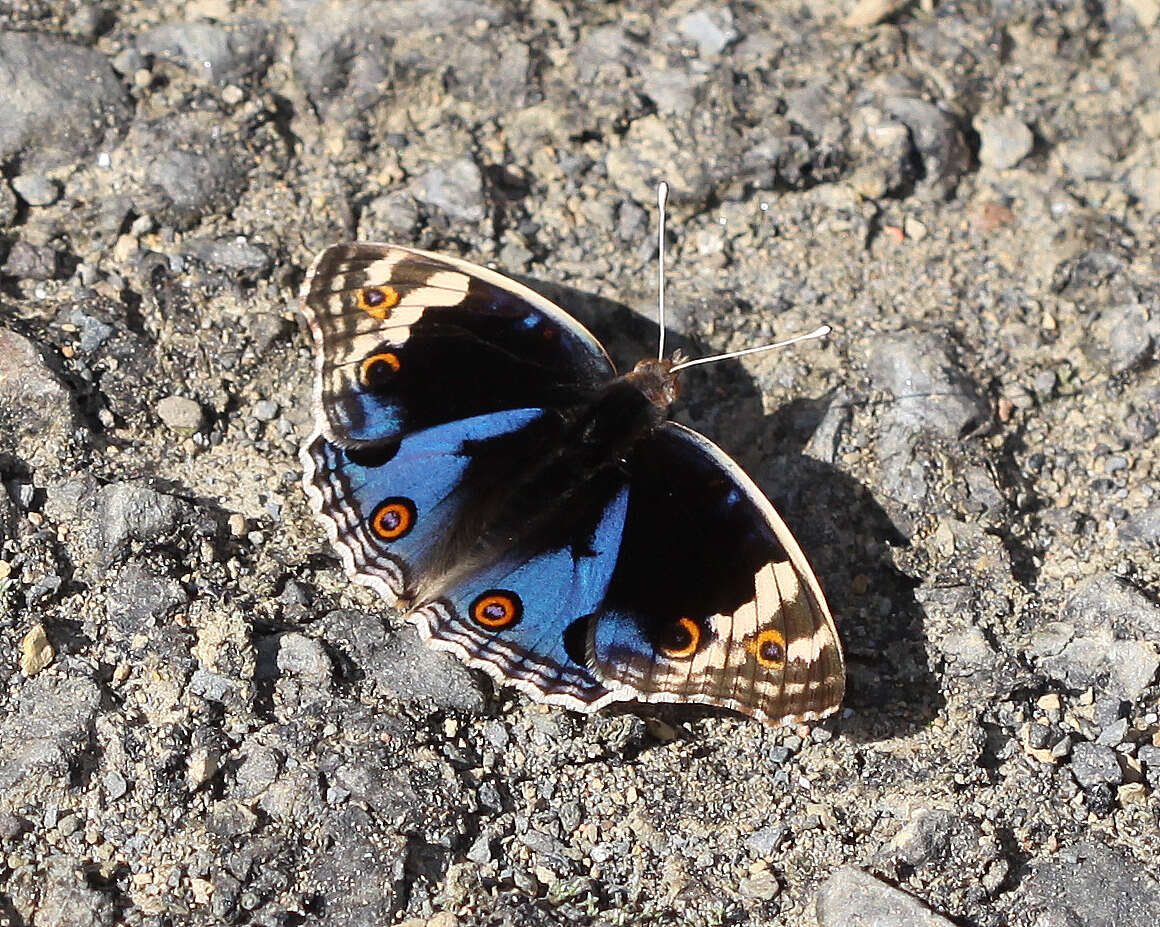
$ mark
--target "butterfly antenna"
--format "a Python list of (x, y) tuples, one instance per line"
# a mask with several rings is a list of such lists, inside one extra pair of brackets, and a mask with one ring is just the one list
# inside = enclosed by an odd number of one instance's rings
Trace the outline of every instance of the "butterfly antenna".
[(691, 367), (763, 352), (785, 347), (802, 342), (822, 338), (829, 334), (833, 329), (828, 325), (822, 325), (810, 332), (792, 337), (778, 342), (682, 362), (671, 367), (669, 372), (674, 372)]
[(657, 187), (659, 216), (658, 227), (658, 314), (659, 336), (658, 361), (664, 361), (665, 332), (664, 293), (665, 271), (664, 265), (666, 208), (669, 188), (667, 182), (661, 181)]

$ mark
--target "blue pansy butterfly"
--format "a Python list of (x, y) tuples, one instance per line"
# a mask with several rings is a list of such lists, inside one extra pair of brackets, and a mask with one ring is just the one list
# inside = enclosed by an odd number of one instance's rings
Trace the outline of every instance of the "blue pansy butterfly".
[(303, 285), (302, 304), (316, 347), (314, 405), (317, 427), (302, 449), (305, 489), (350, 575), (408, 613), (425, 640), (540, 701), (589, 712), (618, 701), (707, 703), (771, 721), (818, 718), (836, 710), (846, 679), (840, 641), (817, 580), (799, 546), (769, 502), (739, 466), (704, 437), (665, 418), (679, 386), (673, 360), (645, 360), (620, 377), (602, 346), (581, 324), (540, 294), (494, 271), (457, 259), (393, 245), (348, 242), (327, 248), (315, 261)]

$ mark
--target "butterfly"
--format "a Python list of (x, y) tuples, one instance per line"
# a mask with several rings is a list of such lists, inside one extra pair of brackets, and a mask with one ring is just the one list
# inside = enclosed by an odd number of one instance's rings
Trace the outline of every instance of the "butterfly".
[(771, 504), (741, 468), (709, 440), (665, 417), (679, 389), (674, 359), (645, 360), (619, 376), (603, 346), (578, 321), (543, 296), (498, 272), (455, 258), (389, 244), (348, 243), (331, 246), (318, 255), (303, 284), (300, 302), (315, 344), (314, 431), (301, 450), (306, 494), (350, 576), (408, 613), (424, 640), (540, 701), (590, 713), (615, 702), (691, 702), (726, 707), (770, 722), (821, 718), (839, 706), (846, 682), (841, 644), (823, 592), (800, 547)]

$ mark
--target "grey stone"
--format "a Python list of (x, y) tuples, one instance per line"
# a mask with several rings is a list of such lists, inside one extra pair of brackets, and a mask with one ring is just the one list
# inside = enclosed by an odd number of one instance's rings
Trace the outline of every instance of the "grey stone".
[(761, 857), (771, 856), (785, 837), (788, 831), (788, 826), (781, 824), (764, 827), (750, 835), (746, 840), (746, 846), (754, 856)]
[(525, 43), (511, 39), (496, 43), (481, 43), (469, 37), (451, 36), (446, 41), (445, 56), (451, 66), (444, 80), (448, 90), (454, 97), (482, 106), (496, 105), (517, 108), (526, 104), (531, 86), (529, 75), (532, 54)]
[(568, 850), (566, 846), (559, 840), (539, 830), (530, 829), (517, 835), (517, 840), (557, 871), (562, 867), (567, 865)]
[(361, 213), (359, 226), (360, 236), (370, 240), (392, 240), (406, 237), (413, 233), (420, 221), (420, 212), (413, 195), (405, 190), (395, 190), (373, 199)]
[(0, 226), (6, 226), (14, 224), (18, 214), (19, 204), (14, 193), (8, 184), (0, 183)]
[(1160, 640), (1160, 608), (1155, 605), (1142, 593), (1125, 581), (1111, 574), (1101, 573), (1084, 580), (1076, 585), (1060, 613), (1060, 619), (1083, 631), (1110, 629), (1120, 636), (1150, 640)]
[(48, 206), (55, 202), (59, 196), (59, 190), (56, 183), (43, 175), (35, 173), (24, 173), (12, 179), (11, 184), (14, 191), (27, 203), (32, 206)]
[(970, 167), (970, 151), (962, 134), (951, 117), (935, 104), (911, 96), (889, 96), (883, 102), (883, 110), (908, 128), (913, 146), (922, 162), (924, 178), (920, 187), (939, 197), (949, 196), (958, 180)]
[(1154, 216), (1160, 212), (1160, 167), (1147, 164), (1134, 166), (1128, 173), (1125, 179), (1128, 189), (1137, 200), (1145, 213), (1150, 216)]
[(123, 553), (132, 542), (139, 542), (149, 545), (170, 540), (185, 509), (185, 505), (172, 496), (159, 492), (142, 483), (111, 483), (98, 489), (92, 498), (90, 507), (92, 540), (103, 561), (109, 563)]
[(180, 582), (155, 573), (150, 567), (132, 560), (116, 571), (108, 588), (106, 607), (109, 630), (114, 637), (127, 639), (147, 631), (175, 610), (188, 602), (188, 596)]
[(84, 867), (80, 862), (63, 857), (53, 857), (46, 865), (47, 876), (36, 914), (36, 924), (40, 927), (109, 927), (116, 922), (116, 911), (112, 897), (94, 888), (85, 877)]
[(117, 53), (111, 60), (111, 65), (116, 72), (127, 77), (133, 76), (136, 72), (145, 68), (146, 64), (144, 56), (134, 47), (130, 46)]
[(237, 690), (237, 685), (236, 681), (221, 674), (212, 672), (199, 667), (195, 670), (190, 678), (189, 691), (193, 694), (207, 701), (224, 704), (232, 700)]
[[(1024, 881), (1022, 905), (1028, 916), (1056, 917), (1056, 923), (1074, 927), (1120, 927), (1160, 923), (1160, 883), (1147, 865), (1124, 851), (1093, 844), (1082, 844), (1073, 850), (1032, 864), (1030, 874)], [(1037, 923), (1051, 923), (1040, 919)]]
[(1039, 669), (1073, 689), (1095, 688), (1102, 693), (1111, 694), (1133, 702), (1151, 683), (1160, 667), (1160, 655), (1152, 642), (1117, 640), (1111, 631), (1105, 630), (1077, 636), (1056, 655), (1042, 658), (1038, 664)]
[(1115, 751), (1109, 747), (1091, 743), (1078, 743), (1072, 748), (1071, 763), (1071, 770), (1077, 782), (1084, 788), (1101, 784), (1118, 785), (1122, 780), (1122, 772)]
[(430, 805), (429, 797), (420, 799), (405, 770), (386, 768), (383, 761), (387, 758), (365, 750), (359, 757), (338, 767), (334, 772), (333, 778), (335, 783), (350, 794), (356, 801), (364, 803), (388, 820), (420, 820)]
[(244, 320), (244, 324), (252, 342), (255, 354), (262, 356), (269, 352), (273, 345), (287, 336), (290, 329), (289, 324), (285, 318), (272, 312), (254, 312), (247, 315)]
[(1100, 698), (1093, 701), (1091, 712), (1093, 722), (1097, 725), (1104, 727), (1124, 717), (1125, 711), (1125, 704), (1118, 698)]
[(1102, 310), (1089, 325), (1089, 336), (1083, 343), (1085, 353), (1091, 361), (1112, 374), (1122, 374), (1145, 363), (1152, 355), (1153, 344), (1160, 338), (1160, 320), (1143, 305), (1135, 303), (1129, 303)]
[(383, 822), (372, 818), (362, 809), (346, 805), (341, 811), (322, 824), (322, 839), (326, 841), (327, 851), (315, 857), (310, 877), (313, 892), (325, 907), (327, 924), (336, 927), (362, 927), (393, 922), (399, 909), (406, 899), (405, 867), (408, 860), (408, 841), (406, 837), (384, 829)]
[(83, 353), (89, 353), (96, 350), (106, 343), (115, 333), (115, 328), (110, 324), (84, 312), (78, 308), (68, 314), (68, 321), (77, 327), (79, 336), (78, 347)]
[[(194, 224), (203, 216), (216, 210), (233, 207), (245, 186), (247, 160), (241, 141), (218, 131), (195, 113), (158, 124), (141, 124), (134, 127), (131, 140), (141, 153), (141, 190), (134, 197), (136, 208), (178, 228), (186, 228)], [(202, 239), (185, 243), (187, 250), (193, 246), (208, 247)]]
[(951, 922), (934, 913), (912, 896), (853, 867), (841, 867), (823, 883), (816, 896), (816, 913), (819, 927), (928, 927), (952, 927)]
[(270, 54), (269, 36), (263, 24), (252, 22), (229, 22), (231, 23), (187, 22), (166, 23), (148, 30), (137, 39), (137, 48), (141, 53), (174, 61), (191, 72), (218, 83), (235, 81), (262, 70)]
[(195, 400), (188, 397), (178, 396), (167, 396), (158, 401), (156, 408), (157, 415), (165, 425), (175, 432), (185, 435), (192, 435), (205, 427), (206, 421), (205, 414), (200, 404)]
[(330, 682), (333, 668), (329, 656), (319, 642), (302, 634), (291, 632), (280, 636), (276, 658), (278, 670), (283, 673), (314, 681), (320, 684)]
[(947, 673), (952, 676), (967, 676), (996, 665), (996, 653), (980, 629), (972, 627), (946, 633), (940, 643), (940, 647), (948, 661)]
[(234, 796), (243, 800), (250, 800), (258, 797), (275, 782), (282, 770), (282, 759), (274, 749), (259, 745), (245, 747), (242, 759), (236, 771)]
[(347, 610), (329, 613), (323, 620), (321, 632), (334, 649), (345, 652), (367, 676), (370, 682), (382, 693), (405, 702), (429, 703), (459, 711), (478, 713), (484, 709), (484, 697), (475, 678), (462, 662), (424, 646), (412, 629), (389, 633), (379, 618), (357, 611)]
[(1049, 725), (1039, 722), (1034, 722), (1029, 725), (1027, 736), (1027, 745), (1033, 749), (1046, 749), (1056, 742), (1059, 732)]
[[(394, 78), (392, 55), (384, 52), (393, 47), (409, 68), (432, 71), (453, 65), (458, 55), (449, 53), (447, 47), (477, 23), (498, 26), (509, 14), (503, 7), (473, 0), (412, 0), (402, 3), (385, 0), (371, 0), (354, 4), (312, 3), (288, 4), (295, 31), (294, 74), (313, 104), (333, 119), (351, 118), (380, 101)], [(410, 37), (405, 47), (394, 45), (398, 36)], [(465, 44), (459, 54), (470, 53), (471, 47)], [(428, 37), (421, 41), (416, 34)]]
[(272, 263), (272, 259), (263, 247), (235, 238), (223, 238), (211, 239), (201, 238), (189, 240), (185, 244), (185, 252), (203, 263), (228, 270), (256, 274), (264, 272)]
[(733, 26), (732, 14), (727, 6), (708, 5), (691, 12), (682, 17), (678, 24), (678, 29), (682, 35), (696, 44), (699, 56), (703, 58), (712, 58), (717, 56), (738, 36)]
[(952, 358), (948, 342), (937, 334), (904, 332), (877, 337), (869, 346), (867, 361), (875, 385), (894, 396), (884, 415), (884, 426), (900, 428), (909, 433), (930, 431), (949, 439), (956, 439), (988, 419), (990, 411), (977, 386)]
[[(687, 71), (666, 67), (647, 67), (642, 68), (642, 91), (653, 101), (660, 113), (687, 114), (693, 111), (698, 102), (697, 88), (704, 83), (704, 79)], [(621, 232), (622, 237), (626, 237), (623, 228)]]
[(1019, 118), (1009, 115), (996, 115), (975, 120), (975, 127), (979, 134), (980, 142), (979, 160), (984, 166), (999, 170), (1006, 170), (1014, 167), (1030, 153), (1034, 144), (1034, 137), (1030, 129)]
[[(655, 114), (634, 120), (618, 145), (609, 149), (605, 160), (609, 179), (638, 202), (649, 202), (656, 194), (647, 178), (664, 176), (675, 196), (693, 201), (702, 200), (710, 194), (713, 181), (707, 167), (713, 155), (699, 147), (683, 145), (678, 139), (671, 121)], [(715, 145), (727, 145), (727, 138), (715, 139)]]
[(322, 795), (318, 772), (311, 768), (299, 766), (284, 773), (265, 790), (258, 802), (259, 808), (274, 819), (298, 824), (313, 819), (317, 811), (322, 805)]
[(467, 859), (479, 865), (485, 865), (492, 861), (491, 838), (485, 834), (480, 834), (469, 849), (465, 855)]
[(483, 180), (480, 170), (470, 158), (459, 158), (433, 167), (423, 174), (412, 187), (412, 192), (417, 200), (443, 212), (452, 218), (467, 222), (478, 222), (484, 219), (486, 212), (483, 194)]
[(1160, 610), (1147, 597), (1119, 578), (1108, 574), (1098, 574), (1078, 583), (1060, 611), (1062, 626), (1071, 629), (1072, 639), (1055, 654), (1043, 656), (1039, 662), (1040, 669), (1078, 689), (1095, 686), (1101, 694), (1133, 702), (1153, 680), (1160, 666), (1156, 643), (1160, 638)]
[(26, 827), (26, 823), (20, 816), (8, 811), (0, 812), (0, 842), (6, 842), (13, 841), (23, 833)]
[(1105, 727), (1101, 731), (1096, 741), (1097, 744), (1110, 747), (1114, 747), (1123, 742), (1126, 736), (1129, 725), (1128, 719), (1122, 718), (1109, 724)]
[(1160, 788), (1160, 746), (1146, 744), (1139, 747), (1137, 751), (1137, 757), (1144, 766), (1147, 780), (1149, 785), (1154, 791)]
[(267, 422), (272, 420), (278, 416), (279, 412), (279, 406), (277, 402), (269, 399), (263, 399), (255, 403), (252, 410), (254, 417), (260, 421)]
[(115, 801), (121, 798), (128, 792), (129, 786), (123, 774), (119, 771), (114, 769), (107, 772), (103, 778), (103, 783), (105, 794), (108, 800)]
[(916, 813), (879, 854), (880, 858), (900, 862), (912, 867), (918, 867), (942, 860), (949, 854), (952, 834), (958, 822), (954, 815), (946, 810), (925, 809)]
[(0, 108), (0, 162), (20, 156), (24, 170), (74, 162), (99, 146), (129, 115), (125, 92), (105, 57), (93, 49), (34, 32), (0, 32), (0, 83), (5, 89), (5, 105)]
[(17, 240), (13, 244), (3, 265), (0, 270), (3, 274), (22, 280), (49, 280), (55, 278), (58, 272), (58, 254), (50, 245), (35, 245), (23, 240)]
[(41, 770), (57, 778), (66, 777), (69, 766), (87, 744), (88, 730), (98, 710), (100, 693), (96, 685), (87, 679), (40, 675), (24, 683), (17, 696), (15, 707), (0, 722), (0, 789), (6, 789)]
[(0, 457), (7, 454), (25, 462), (34, 469), (53, 475), (69, 469), (73, 446), (79, 426), (70, 391), (56, 374), (49, 369), (35, 344), (23, 336), (0, 327)]
[(764, 901), (772, 900), (780, 893), (781, 887), (774, 873), (768, 870), (763, 870), (741, 879), (739, 886), (739, 891), (742, 896)]
[(1079, 179), (1088, 180), (1108, 180), (1113, 170), (1111, 157), (1096, 144), (1086, 144), (1080, 140), (1059, 145), (1056, 152), (1060, 162), (1067, 171)]

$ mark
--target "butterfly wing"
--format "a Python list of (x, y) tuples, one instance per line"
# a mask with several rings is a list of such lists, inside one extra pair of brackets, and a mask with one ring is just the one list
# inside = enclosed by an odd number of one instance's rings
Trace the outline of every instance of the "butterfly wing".
[[(524, 431), (537, 417), (550, 426), (550, 411), (581, 403), (615, 373), (600, 343), (567, 313), (530, 289), (484, 267), (404, 247), (369, 243), (347, 243), (329, 247), (317, 257), (301, 289), (301, 305), (315, 341), (314, 407), (316, 428), (301, 450), (306, 492), (352, 578), (379, 591), (389, 603), (414, 597), (423, 583), (449, 568), (474, 511), (482, 519), (478, 504), (513, 475), (498, 452), (487, 456), (479, 447), (519, 431), (521, 436), (508, 458), (512, 466), (537, 453), (546, 437)], [(483, 473), (465, 482), (465, 473), (482, 459), (494, 464)], [(408, 520), (407, 531), (400, 536), (398, 519)]]
[(518, 545), (495, 561), (458, 576), (444, 591), (412, 612), (422, 637), (434, 648), (452, 652), (472, 666), (486, 671), (500, 683), (515, 686), (538, 701), (590, 711), (616, 697), (588, 668), (585, 661), (585, 636), (588, 618), (599, 608), (615, 566), (627, 508), (627, 486), (605, 479), (589, 500), (600, 499), (599, 506), (584, 506), (596, 519), (580, 517), (555, 544), (538, 545), (533, 553)]
[(408, 435), (386, 449), (340, 448), (317, 435), (306, 450), (313, 476), (307, 488), (316, 509), (325, 513), (330, 534), (350, 574), (391, 601), (402, 598), (415, 605), (410, 615), (427, 642), (544, 701), (581, 709), (612, 696), (584, 664), (587, 620), (600, 606), (615, 567), (627, 509), (628, 487), (619, 469), (607, 467), (579, 483), (570, 465), (551, 452), (568, 446), (566, 421), (546, 410), (520, 408), (434, 426)]
[(557, 408), (573, 404), (615, 375), (613, 365), (599, 342), (579, 323), (544, 297), (496, 272), (477, 265), (400, 246), (368, 243), (348, 243), (331, 246), (318, 256), (303, 285), (300, 302), (315, 341), (315, 414), (320, 432), (329, 442), (346, 447), (376, 444), (442, 423), (515, 408)]
[(618, 558), (603, 605), (590, 623), (587, 654), (592, 670), (619, 698), (666, 702), (698, 702), (728, 707), (768, 721), (825, 717), (839, 706), (844, 690), (844, 664), (839, 637), (817, 580), (797, 542), (764, 495), (734, 461), (704, 437), (670, 421), (639, 442), (630, 460), (629, 500)]
[(392, 605), (400, 598), (412, 599), (422, 579), (442, 570), (447, 558), (448, 532), (454, 527), (465, 504), (470, 504), (472, 485), (465, 482), (473, 461), (473, 448), (520, 431), (535, 422), (544, 412), (536, 409), (513, 409), (437, 425), (376, 446), (343, 448), (317, 432), (302, 450), (307, 495), (315, 512), (320, 514), (329, 536), (344, 563), (348, 575), (378, 591)]

